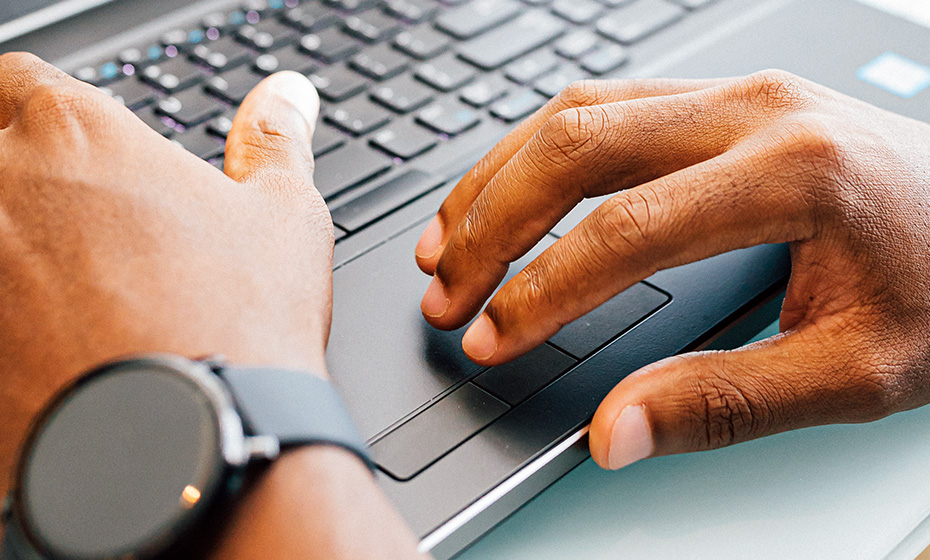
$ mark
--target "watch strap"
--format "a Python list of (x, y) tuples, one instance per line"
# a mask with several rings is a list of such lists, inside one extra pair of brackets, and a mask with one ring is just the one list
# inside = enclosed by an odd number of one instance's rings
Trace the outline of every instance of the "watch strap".
[(328, 381), (306, 371), (257, 367), (226, 367), (218, 369), (217, 373), (228, 385), (247, 429), (254, 435), (269, 435), (277, 438), (282, 448), (319, 444), (338, 446), (356, 455), (373, 471), (376, 467), (367, 452), (364, 440), (358, 432), (334, 385)]

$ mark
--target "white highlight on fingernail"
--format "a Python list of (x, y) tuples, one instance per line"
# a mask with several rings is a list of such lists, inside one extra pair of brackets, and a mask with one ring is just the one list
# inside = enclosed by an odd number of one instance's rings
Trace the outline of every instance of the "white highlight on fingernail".
[(612, 428), (608, 453), (608, 467), (613, 470), (619, 469), (646, 458), (652, 455), (655, 446), (651, 428), (648, 419), (645, 405), (629, 405), (622, 410)]

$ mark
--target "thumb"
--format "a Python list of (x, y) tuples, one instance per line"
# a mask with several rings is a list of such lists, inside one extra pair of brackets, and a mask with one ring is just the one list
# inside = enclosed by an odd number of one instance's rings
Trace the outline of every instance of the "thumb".
[(319, 111), (319, 97), (316, 90), (307, 78), (295, 72), (280, 72), (270, 76), (257, 85), (244, 100), (237, 113), (227, 139), (225, 165), (225, 173), (236, 181), (253, 184), (260, 189), (269, 191), (270, 195), (286, 197), (308, 196), (320, 202), (320, 195), (313, 186), (313, 174), (314, 164), (311, 141)]
[(831, 423), (870, 421), (887, 415), (890, 398), (873, 363), (858, 350), (869, 345), (855, 344), (850, 330), (837, 321), (831, 326), (811, 324), (789, 334), (783, 334), (733, 351), (694, 353), (666, 359), (635, 372), (618, 384), (601, 403), (592, 421), (589, 441), (592, 457), (603, 468), (618, 469), (648, 457), (713, 449), (793, 429)]

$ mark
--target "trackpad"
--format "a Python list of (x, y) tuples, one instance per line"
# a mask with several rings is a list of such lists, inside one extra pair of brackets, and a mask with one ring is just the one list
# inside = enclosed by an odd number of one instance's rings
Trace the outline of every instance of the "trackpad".
[[(431, 279), (416, 267), (414, 249), (424, 227), (421, 223), (367, 254), (334, 271), (334, 314), (327, 359), (331, 372), (364, 438), (369, 439), (433, 400), (451, 386), (477, 373), (481, 368), (467, 358), (460, 347), (465, 328), (450, 332), (439, 331), (428, 325), (421, 315), (419, 303)], [(548, 236), (525, 257), (511, 266), (508, 279), (517, 273), (555, 240)]]

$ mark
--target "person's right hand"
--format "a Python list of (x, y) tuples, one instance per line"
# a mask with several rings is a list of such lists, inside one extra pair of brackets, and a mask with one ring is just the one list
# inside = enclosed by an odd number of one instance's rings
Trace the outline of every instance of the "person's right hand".
[(563, 326), (653, 273), (731, 250), (766, 243), (791, 243), (793, 270), (780, 320), (781, 335), (735, 351), (698, 353), (666, 359), (628, 376), (607, 396), (594, 417), (590, 433), (591, 453), (599, 465), (615, 469), (648, 456), (710, 449), (795, 428), (828, 423), (868, 421), (930, 402), (930, 126), (871, 106), (783, 72), (769, 71), (743, 78), (717, 81), (646, 80), (576, 83), (516, 129), (471, 170), (449, 196), (417, 245), (418, 264), (435, 277), (422, 302), (423, 315), (437, 328), (458, 329), (478, 312), (513, 262), (529, 251), (580, 199), (618, 192), (502, 288), (463, 337), (463, 348), (474, 361), (489, 366), (509, 361), (550, 338)]

